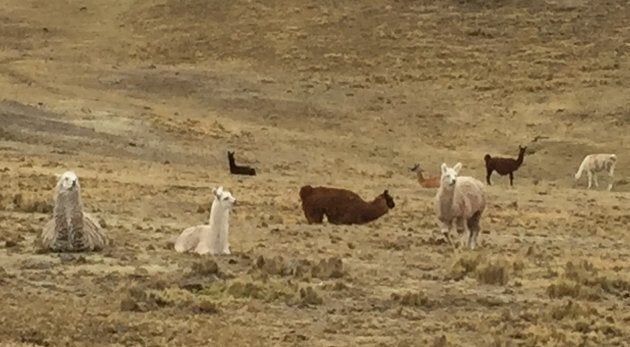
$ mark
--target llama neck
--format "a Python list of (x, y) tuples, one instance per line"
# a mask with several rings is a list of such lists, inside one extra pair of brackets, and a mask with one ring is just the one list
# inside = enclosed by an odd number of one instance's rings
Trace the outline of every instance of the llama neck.
[(225, 209), (221, 207), (219, 202), (215, 199), (213, 202), (210, 213), (209, 222), (209, 232), (201, 234), (201, 242), (205, 243), (209, 243), (212, 238), (216, 238), (223, 234), (227, 231), (228, 227), (229, 219), (229, 209)]
[(417, 177), (419, 181), (420, 182), (424, 182), (425, 180), (425, 179), (421, 171), (418, 171), (417, 173)]
[(214, 228), (215, 227), (219, 227), (225, 225), (227, 226), (229, 214), (229, 209), (225, 209), (220, 206), (218, 202), (215, 201), (212, 206), (209, 221), (209, 225)]
[(384, 198), (378, 197), (366, 205), (368, 206), (363, 214), (363, 221), (368, 222), (377, 219), (387, 213), (389, 209), (386, 203)]
[(447, 219), (451, 217), (450, 216), (454, 200), (454, 195), (455, 191), (454, 187), (448, 187), (440, 186), (438, 194), (439, 198), (439, 202), (440, 216)]
[(519, 155), (516, 162), (517, 163), (517, 167), (521, 167), (519, 166), (523, 163), (524, 157), (524, 151), (520, 151), (519, 154)]
[(54, 214), (69, 214), (75, 211), (81, 211), (81, 203), (80, 194), (78, 190), (71, 191), (63, 191), (56, 194), (55, 201)]
[(230, 168), (235, 168), (237, 166), (235, 162), (235, 160), (232, 156), (228, 157), (229, 164)]
[(72, 234), (71, 231), (80, 231), (83, 227), (83, 216), (79, 190), (74, 190), (72, 191), (62, 191), (57, 193), (55, 197), (55, 205), (53, 210), (56, 228), (57, 231)]

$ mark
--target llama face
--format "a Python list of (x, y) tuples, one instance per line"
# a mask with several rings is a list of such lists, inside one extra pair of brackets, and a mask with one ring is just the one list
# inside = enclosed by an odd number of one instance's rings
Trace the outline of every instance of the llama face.
[(389, 195), (388, 190), (385, 190), (382, 195), (385, 199), (387, 205), (389, 209), (391, 209), (395, 207), (395, 204), (392, 196)]
[(60, 177), (58, 183), (58, 187), (65, 191), (68, 191), (76, 189), (79, 185), (78, 178), (74, 172), (70, 171), (65, 171)]
[(236, 200), (231, 194), (229, 191), (225, 191), (221, 185), (220, 187), (213, 189), (213, 192), (215, 196), (216, 201), (224, 208), (229, 209), (233, 206), (236, 201)]
[(447, 186), (454, 186), (457, 180), (458, 175), (462, 165), (461, 163), (457, 163), (453, 168), (449, 168), (445, 163), (442, 163), (441, 168), (442, 174), (441, 179), (442, 185)]

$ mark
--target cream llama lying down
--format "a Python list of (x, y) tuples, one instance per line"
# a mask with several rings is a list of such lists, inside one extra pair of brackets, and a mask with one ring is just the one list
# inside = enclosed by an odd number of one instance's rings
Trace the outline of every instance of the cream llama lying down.
[(229, 192), (220, 187), (213, 189), (214, 199), (211, 208), (209, 221), (209, 225), (199, 225), (187, 228), (177, 237), (174, 246), (175, 250), (180, 253), (193, 251), (199, 254), (224, 255), (230, 254), (228, 241), (229, 213), (236, 200)]

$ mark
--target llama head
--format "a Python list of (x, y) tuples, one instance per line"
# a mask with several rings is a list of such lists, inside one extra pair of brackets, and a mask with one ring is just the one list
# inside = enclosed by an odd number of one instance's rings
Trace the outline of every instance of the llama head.
[(62, 175), (58, 176), (59, 178), (57, 184), (57, 188), (60, 192), (64, 192), (78, 190), (80, 187), (78, 178), (76, 174), (72, 171), (65, 171)]
[(520, 153), (524, 154), (527, 149), (527, 146), (525, 146), (519, 145), (519, 153)]
[(235, 152), (227, 151), (228, 158), (233, 159), (234, 159), (234, 156)]
[(457, 180), (458, 175), (462, 165), (459, 161), (454, 167), (450, 168), (445, 164), (447, 163), (442, 163), (441, 168), (441, 186), (454, 186)]
[(236, 200), (231, 194), (229, 191), (223, 190), (223, 189), (222, 185), (217, 188), (213, 188), (213, 193), (215, 201), (219, 203), (219, 205), (225, 209), (230, 209), (236, 201)]
[(390, 195), (389, 194), (388, 190), (384, 190), (384, 192), (380, 195), (385, 199), (386, 205), (387, 205), (389, 209), (391, 209), (395, 207), (395, 204), (392, 196)]
[(425, 171), (419, 166), (420, 165), (416, 163), (411, 169), (410, 167), (410, 171), (415, 172), (421, 172)]

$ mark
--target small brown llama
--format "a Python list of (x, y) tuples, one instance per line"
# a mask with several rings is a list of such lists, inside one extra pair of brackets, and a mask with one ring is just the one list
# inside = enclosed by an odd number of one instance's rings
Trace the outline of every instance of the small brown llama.
[(302, 201), (302, 208), (309, 224), (318, 223), (323, 223), (323, 217), (326, 216), (329, 223), (334, 224), (364, 224), (375, 220), (387, 213), (390, 209), (394, 208), (395, 204), (393, 199), (386, 190), (370, 202), (365, 201), (357, 194), (349, 190), (345, 189), (325, 187), (313, 187), (309, 185), (304, 185), (300, 190), (299, 194)]
[(439, 188), (440, 186), (440, 177), (430, 176), (425, 177), (424, 174), (425, 171), (418, 165), (420, 164), (416, 164), (410, 169), (412, 172), (416, 172), (417, 176), (417, 179), (420, 185), (425, 188)]
[(527, 148), (528, 147), (519, 145), (519, 153), (517, 159), (500, 157), (491, 157), (490, 154), (485, 154), (484, 159), (487, 173), (486, 180), (488, 185), (492, 185), (491, 184), (490, 178), (494, 170), (501, 176), (509, 175), (510, 182), (510, 186), (513, 186), (514, 172), (519, 169), (522, 164), (524, 159), (524, 155)]

